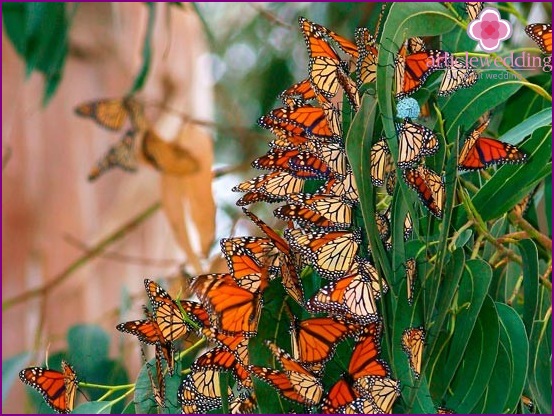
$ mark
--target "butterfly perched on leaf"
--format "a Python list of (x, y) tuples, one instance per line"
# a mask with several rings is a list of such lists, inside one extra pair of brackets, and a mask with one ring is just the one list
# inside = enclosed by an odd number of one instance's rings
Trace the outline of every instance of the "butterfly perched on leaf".
[(443, 214), (445, 199), (445, 192), (444, 181), (441, 175), (422, 165), (419, 165), (415, 168), (406, 169), (403, 173), (403, 177), (408, 186), (418, 193), (420, 199), (426, 208), (435, 216), (440, 219), (442, 218)]
[(303, 188), (304, 180), (285, 171), (276, 171), (268, 174), (264, 174), (241, 183), (232, 188), (232, 192), (245, 192), (246, 194), (235, 203), (239, 206), (248, 205), (259, 201), (272, 202), (277, 202), (284, 201), (287, 195), (300, 192)]
[[(179, 387), (177, 397), (181, 407), (182, 413), (189, 414), (205, 413), (210, 410), (216, 409), (222, 407), (222, 394), (220, 386), (220, 373), (212, 369), (199, 369), (201, 370), (192, 372), (186, 376)], [(226, 393), (229, 399), (234, 399), (230, 387)]]
[(487, 117), (485, 121), (478, 126), (466, 139), (459, 155), (458, 168), (462, 170), (480, 170), (494, 164), (499, 165), (507, 163), (521, 163), (525, 162), (527, 155), (520, 150), (516, 146), (483, 136), (482, 135), (489, 125), (490, 119)]
[(329, 279), (337, 279), (343, 277), (350, 269), (354, 261), (354, 258), (361, 242), (360, 230), (356, 228), (353, 232), (347, 231), (327, 231), (305, 232), (300, 229), (285, 229), (285, 236), (294, 250), (300, 252), (306, 263), (311, 265), (321, 277)]
[(282, 371), (265, 367), (251, 365), (249, 369), (255, 376), (267, 382), (280, 392), (285, 397), (293, 401), (311, 406), (318, 404), (321, 400), (323, 393), (323, 387), (320, 380), (314, 374), (298, 361), (294, 359), (285, 351), (270, 342), (266, 342), (272, 353), (284, 369)]
[(370, 174), (373, 185), (378, 186), (383, 186), (387, 175), (394, 170), (394, 163), (388, 146), (385, 138), (382, 138), (374, 143), (371, 148), (370, 155)]
[(359, 97), (357, 91), (356, 83), (350, 78), (349, 73), (348, 63), (341, 58), (328, 41), (332, 39), (339, 47), (343, 51), (354, 58), (358, 58), (358, 51), (355, 44), (332, 31), (320, 25), (313, 23), (303, 17), (299, 17), (299, 22), (302, 33), (304, 37), (309, 54), (309, 74), (311, 82), (316, 94), (320, 94), (329, 99), (334, 97), (338, 93), (339, 88), (343, 90), (355, 112), (359, 107)]
[(372, 36), (367, 28), (357, 28), (355, 32), (355, 41), (358, 49), (359, 55), (356, 61), (357, 85), (358, 89), (364, 84), (370, 83), (376, 80), (378, 52), (375, 38)]
[(424, 157), (430, 156), (437, 152), (439, 145), (438, 138), (432, 130), (422, 125), (412, 122), (406, 118), (401, 124), (397, 123), (396, 127), (399, 144), (399, 153), (397, 163), (399, 167), (403, 169), (412, 166)]
[(209, 311), (212, 317), (212, 324), (216, 326), (223, 334), (230, 335), (241, 335), (245, 337), (253, 337), (257, 332), (258, 325), (261, 308), (261, 293), (253, 292), (240, 286), (230, 274), (209, 274), (196, 277), (193, 283), (192, 288), (194, 292)]
[[(354, 405), (358, 410), (361, 405), (359, 398), (363, 400), (362, 393), (356, 389), (357, 383), (364, 379), (369, 382), (369, 380), (377, 377), (389, 377), (390, 371), (386, 363), (378, 358), (380, 351), (379, 341), (381, 326), (380, 322), (371, 324), (365, 327), (363, 333), (359, 335), (358, 340), (355, 345), (348, 366), (347, 371), (329, 390), (323, 400), (322, 409), (323, 413), (341, 413), (346, 412), (349, 406)], [(368, 413), (377, 413), (376, 409)], [(371, 401), (368, 404), (370, 408), (373, 403)]]
[(385, 281), (381, 279), (375, 267), (367, 260), (360, 258), (356, 258), (350, 270), (340, 280), (335, 280), (324, 286), (310, 298), (306, 305), (308, 310), (312, 312), (326, 312), (335, 315), (344, 316), (351, 320), (364, 324), (378, 321), (379, 319), (376, 302), (389, 288)]
[(35, 389), (42, 395), (46, 403), (55, 411), (59, 413), (70, 413), (74, 408), (75, 400), (78, 384), (77, 376), (72, 366), (64, 360), (61, 364), (62, 372), (40, 367), (29, 367), (22, 370), (19, 374), (21, 381)]
[(470, 22), (478, 18), (479, 15), (483, 9), (484, 2), (465, 2), (466, 9), (469, 19)]
[(280, 207), (274, 210), (274, 215), (278, 218), (288, 221), (293, 221), (304, 227), (345, 228), (350, 227), (352, 223), (352, 207), (340, 197), (332, 195), (299, 193), (290, 195), (287, 200), (288, 204)]
[(438, 70), (446, 68), (452, 58), (450, 53), (442, 50), (426, 50), (420, 38), (412, 38), (403, 44), (398, 53), (395, 62), (395, 97), (401, 99), (411, 94), (420, 89), (430, 74)]
[(291, 324), (291, 333), (293, 357), (299, 361), (304, 365), (314, 370), (314, 366), (319, 366), (331, 359), (334, 353), (336, 345), (347, 337), (352, 335), (360, 331), (361, 325), (348, 322), (339, 318), (331, 317), (327, 317), (311, 318), (299, 321), (292, 315)]
[(478, 76), (477, 72), (472, 68), (471, 68), (467, 62), (465, 63), (457, 59), (452, 59), (451, 61), (444, 71), (443, 77), (439, 86), (438, 96), (446, 96), (456, 91), (461, 88), (468, 88), (472, 86), (477, 82)]
[(548, 24), (534, 23), (536, 24), (531, 24), (525, 27), (525, 32), (530, 38), (534, 40), (543, 53), (548, 54), (552, 54), (552, 25)]
[(408, 328), (402, 333), (401, 342), (402, 349), (407, 355), (409, 360), (409, 364), (413, 372), (416, 379), (420, 377), (422, 362), (424, 342), (426, 333), (423, 327), (415, 327), (413, 328)]

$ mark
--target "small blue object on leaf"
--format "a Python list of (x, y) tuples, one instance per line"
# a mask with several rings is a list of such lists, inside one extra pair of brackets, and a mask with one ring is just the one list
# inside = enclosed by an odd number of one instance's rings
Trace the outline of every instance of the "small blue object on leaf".
[(414, 98), (408, 97), (401, 100), (397, 103), (397, 117), (402, 119), (407, 118), (417, 118), (420, 113), (420, 107), (417, 101)]

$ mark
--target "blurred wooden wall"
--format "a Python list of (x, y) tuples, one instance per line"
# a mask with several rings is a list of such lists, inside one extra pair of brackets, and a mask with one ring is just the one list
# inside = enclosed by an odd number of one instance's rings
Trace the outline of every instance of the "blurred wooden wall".
[[(145, 165), (135, 175), (113, 170), (90, 184), (86, 178), (93, 164), (120, 136), (100, 128), (91, 121), (76, 117), (72, 111), (76, 105), (90, 99), (122, 96), (128, 92), (141, 64), (141, 52), (147, 18), (147, 6), (137, 3), (81, 3), (70, 31), (70, 52), (59, 89), (47, 107), (41, 108), (43, 88), (41, 76), (34, 73), (26, 82), (24, 64), (4, 34), (2, 38), (2, 150), (12, 154), (2, 173), (2, 293), (5, 300), (48, 282), (84, 253), (63, 237), (69, 234), (91, 246), (160, 198), (160, 174)], [(112, 335), (112, 353), (120, 339), (114, 325), (120, 320), (115, 310), (120, 306), (122, 287), (126, 287), (144, 302), (143, 279), (161, 277), (175, 272), (184, 255), (175, 242), (164, 213), (160, 211), (122, 239), (109, 247), (107, 251), (145, 259), (174, 259), (161, 265), (134, 264), (101, 257), (91, 260), (45, 297), (35, 297), (2, 312), (2, 359), (27, 351), (36, 353), (29, 365), (40, 364), (48, 347), (52, 353), (65, 347), (65, 334), (70, 326), (84, 322), (100, 324)], [(151, 71), (142, 98), (149, 100), (170, 102), (171, 106), (198, 118), (210, 118), (212, 104), (209, 68), (201, 67), (199, 58), (206, 50), (202, 28), (196, 15), (189, 9), (170, 8), (167, 4), (158, 4)], [(3, 413), (24, 412), (23, 385), (16, 380), (8, 399), (3, 405)], [(166, 134), (175, 134), (180, 120), (165, 118), (161, 129)], [(139, 318), (140, 310), (137, 306), (125, 319)]]

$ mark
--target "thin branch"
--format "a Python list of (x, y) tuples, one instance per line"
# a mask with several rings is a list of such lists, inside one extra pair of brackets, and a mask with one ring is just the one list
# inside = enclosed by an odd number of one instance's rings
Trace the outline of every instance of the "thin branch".
[(108, 246), (121, 239), (152, 215), (157, 212), (161, 205), (159, 200), (147, 208), (134, 218), (103, 239), (97, 244), (87, 253), (79, 258), (68, 266), (65, 270), (41, 286), (27, 291), (4, 301), (2, 305), (2, 310), (4, 311), (16, 305), (34, 297), (47, 294), (66, 280), (75, 272), (94, 258), (102, 254)]
[(260, 15), (272, 23), (285, 28), (289, 30), (294, 30), (295, 28), (290, 24), (284, 21), (277, 16), (273, 13), (266, 9), (262, 6), (255, 3), (249, 2), (248, 4), (253, 8), (260, 13)]
[[(168, 267), (175, 266), (181, 263), (181, 261), (177, 259), (152, 259), (128, 255), (115, 252), (107, 252), (107, 251), (98, 256), (100, 257), (120, 262), (154, 267)], [(65, 234), (64, 239), (67, 243), (89, 254), (92, 250), (86, 243), (69, 234)]]

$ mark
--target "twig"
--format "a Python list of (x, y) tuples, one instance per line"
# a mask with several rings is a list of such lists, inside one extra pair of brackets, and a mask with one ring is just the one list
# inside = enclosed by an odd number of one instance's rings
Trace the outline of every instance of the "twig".
[[(168, 267), (175, 266), (181, 263), (181, 261), (176, 259), (152, 259), (134, 256), (113, 252), (105, 252), (100, 255), (100, 257), (116, 261), (133, 264), (156, 267)], [(69, 234), (65, 234), (64, 239), (67, 242), (71, 245), (89, 254), (92, 250), (86, 243)]]
[(16, 305), (34, 297), (46, 294), (62, 283), (76, 271), (86, 264), (90, 260), (102, 254), (108, 246), (122, 238), (156, 212), (162, 204), (158, 201), (147, 208), (132, 220), (124, 224), (114, 232), (103, 239), (97, 244), (87, 253), (80, 257), (66, 268), (66, 269), (43, 285), (6, 300), (2, 303), (2, 310), (4, 311)]
[(272, 23), (290, 30), (296, 29), (290, 24), (284, 21), (274, 14), (260, 5), (256, 3), (249, 2), (248, 4), (253, 8), (259, 12), (261, 16), (265, 18)]
[(549, 252), (552, 252), (552, 240), (545, 235), (541, 233), (537, 230), (527, 221), (521, 216), (513, 212), (508, 215), (508, 219), (515, 225), (519, 227), (535, 240)]

